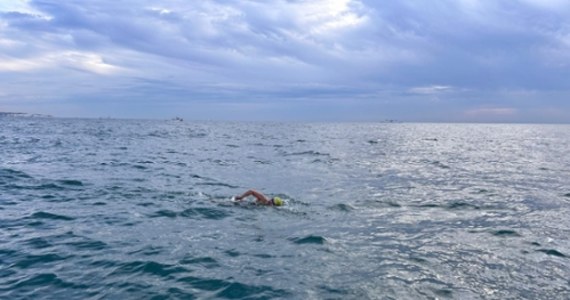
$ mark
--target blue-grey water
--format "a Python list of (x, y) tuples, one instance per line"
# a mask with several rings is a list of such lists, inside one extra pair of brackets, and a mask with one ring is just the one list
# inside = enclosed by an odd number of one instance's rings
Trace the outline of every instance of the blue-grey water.
[[(0, 117), (0, 299), (570, 299), (570, 126), (560, 125), (243, 123), (19, 118)], [(285, 199), (283, 208), (232, 204), (229, 198), (250, 188)]]

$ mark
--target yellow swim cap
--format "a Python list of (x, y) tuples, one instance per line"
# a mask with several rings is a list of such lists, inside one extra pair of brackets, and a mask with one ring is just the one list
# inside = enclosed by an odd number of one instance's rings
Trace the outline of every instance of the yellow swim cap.
[(283, 204), (283, 200), (279, 197), (274, 197), (273, 200), (273, 204), (276, 206), (282, 206)]

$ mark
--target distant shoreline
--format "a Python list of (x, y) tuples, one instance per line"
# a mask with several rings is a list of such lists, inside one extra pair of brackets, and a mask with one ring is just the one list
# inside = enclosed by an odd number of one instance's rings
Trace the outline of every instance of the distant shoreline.
[(327, 121), (307, 120), (272, 121), (266, 120), (244, 120), (194, 119), (186, 119), (181, 117), (165, 118), (138, 118), (116, 117), (66, 117), (32, 113), (14, 112), (0, 112), (0, 118), (41, 118), (74, 119), (101, 120), (141, 120), (174, 121), (187, 123), (204, 122), (238, 122), (261, 123), (271, 122), (276, 123), (366, 123), (389, 124), (416, 124), (420, 123), (427, 124), (477, 124), (498, 125), (503, 124), (518, 125), (570, 125), (570, 123), (562, 122), (512, 122), (490, 121), (432, 121), (428, 120), (424, 121), (416, 121), (392, 119), (386, 119), (373, 121), (369, 120), (351, 121), (343, 120), (335, 121), (331, 120)]
[(54, 117), (50, 115), (36, 114), (25, 113), (17, 112), (0, 112), (0, 117), (26, 117), (30, 118), (36, 117), (49, 118)]

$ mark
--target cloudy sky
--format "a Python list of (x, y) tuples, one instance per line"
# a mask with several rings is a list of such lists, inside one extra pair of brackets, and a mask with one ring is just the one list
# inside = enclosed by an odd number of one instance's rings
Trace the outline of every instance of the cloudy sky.
[(0, 110), (49, 114), (66, 117), (170, 118), (176, 116), (200, 120), (259, 120), (378, 121), (393, 119), (405, 121), (500, 122), (570, 122), (570, 1), (565, 0), (196, 0), (0, 0)]

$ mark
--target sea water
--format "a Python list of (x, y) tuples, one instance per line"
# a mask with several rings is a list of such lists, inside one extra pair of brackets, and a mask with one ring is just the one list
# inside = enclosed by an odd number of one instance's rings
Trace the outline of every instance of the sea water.
[[(570, 125), (309, 123), (259, 123), (189, 122), (149, 120), (99, 120), (2, 117), (0, 123), (0, 299), (549, 299), (570, 299)], [(231, 203), (230, 198), (251, 188), (285, 199), (283, 208)]]

